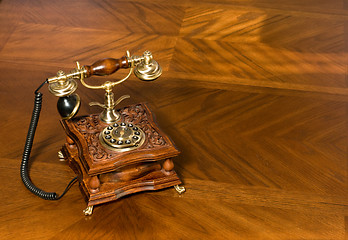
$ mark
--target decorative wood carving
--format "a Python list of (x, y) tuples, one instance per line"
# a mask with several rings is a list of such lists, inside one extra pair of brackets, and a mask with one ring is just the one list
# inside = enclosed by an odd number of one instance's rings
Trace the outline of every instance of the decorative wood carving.
[(179, 152), (175, 147), (172, 141), (159, 129), (154, 121), (151, 113), (147, 106), (143, 104), (132, 105), (119, 110), (121, 118), (118, 122), (128, 122), (139, 126), (144, 132), (146, 136), (146, 140), (142, 146), (135, 150), (124, 152), (118, 152), (107, 149), (100, 144), (99, 139), (99, 134), (103, 129), (109, 125), (99, 120), (98, 115), (92, 115), (79, 117), (69, 120), (62, 120), (61, 122), (68, 136), (75, 141), (79, 149), (80, 156), (83, 160), (84, 166), (86, 170), (89, 174), (93, 174), (100, 173), (102, 171), (108, 172), (124, 166), (133, 164), (137, 162), (148, 161), (156, 161), (177, 156)]
[[(110, 151), (106, 148), (102, 148), (99, 139), (99, 133), (105, 128), (106, 124), (100, 121), (98, 115), (91, 115), (89, 116), (83, 117), (74, 122), (76, 128), (84, 137), (88, 143), (88, 149), (90, 153), (95, 159), (102, 160), (109, 159), (113, 157), (119, 153)], [(122, 117), (120, 121), (132, 123), (140, 126), (146, 135), (147, 140), (143, 147), (144, 148), (152, 148), (169, 145), (164, 139), (158, 132), (157, 130), (152, 127), (149, 121), (147, 112), (146, 111), (141, 104), (130, 106), (125, 108), (120, 111)]]

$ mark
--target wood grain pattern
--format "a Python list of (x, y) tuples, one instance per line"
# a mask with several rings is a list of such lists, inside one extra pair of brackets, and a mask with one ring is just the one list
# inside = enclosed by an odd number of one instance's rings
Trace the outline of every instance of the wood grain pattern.
[[(2, 0), (0, 4), (0, 115), (1, 122), (0, 156), (0, 180), (1, 184), (0, 205), (0, 239), (328, 239), (348, 239), (348, 166), (347, 162), (348, 118), (348, 54), (348, 4), (341, 0), (276, 1), (266, 0), (182, 0), (174, 1), (152, 0), (106, 0), (52, 1)], [(119, 108), (145, 101), (155, 114), (158, 125), (175, 143), (181, 154), (173, 159), (176, 171), (188, 190), (181, 197), (172, 189), (136, 194), (96, 207), (91, 217), (83, 217), (82, 210), (87, 206), (76, 184), (63, 199), (51, 202), (43, 200), (30, 193), (22, 184), (19, 174), (21, 156), (33, 106), (34, 91), (46, 78), (54, 76), (59, 69), (68, 72), (74, 68), (76, 59), (83, 65), (89, 65), (102, 58), (118, 58), (124, 55), (126, 50), (138, 56), (148, 49), (163, 68), (163, 75), (155, 82), (140, 82), (134, 76), (114, 89), (116, 98), (127, 93), (132, 97), (121, 103)], [(65, 134), (59, 123), (55, 97), (43, 87), (43, 105), (32, 153), (31, 176), (34, 183), (43, 189), (60, 193), (75, 175), (65, 163), (58, 160), (57, 152), (65, 142)], [(80, 84), (77, 91), (82, 101), (79, 115), (99, 113), (100, 109), (87, 106), (92, 101), (103, 102), (103, 91), (86, 89)], [(120, 70), (115, 74), (105, 77), (92, 77), (88, 80), (91, 84), (123, 78), (128, 70)]]

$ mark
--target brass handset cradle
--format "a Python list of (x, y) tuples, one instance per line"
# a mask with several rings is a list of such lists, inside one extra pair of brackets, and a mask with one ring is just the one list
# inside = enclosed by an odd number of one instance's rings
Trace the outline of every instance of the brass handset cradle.
[[(103, 59), (98, 61), (90, 66), (80, 66), (79, 62), (76, 62), (77, 66), (71, 73), (66, 74), (62, 71), (58, 71), (57, 75), (48, 79), (50, 92), (59, 97), (64, 97), (60, 100), (65, 104), (58, 105), (58, 109), (64, 119), (69, 119), (75, 115), (79, 106), (79, 98), (77, 94), (73, 94), (77, 88), (77, 84), (76, 80), (80, 80), (85, 87), (92, 89), (105, 89), (105, 99), (104, 104), (96, 102), (91, 102), (89, 106), (99, 106), (105, 108), (100, 115), (101, 120), (107, 123), (111, 123), (119, 120), (120, 116), (115, 110), (116, 105), (125, 99), (131, 97), (128, 95), (121, 96), (116, 102), (115, 100), (112, 88), (128, 79), (134, 71), (135, 75), (140, 79), (146, 81), (151, 81), (161, 76), (162, 70), (158, 63), (153, 58), (151, 52), (147, 51), (144, 52), (143, 56), (131, 56), (128, 50), (125, 56), (119, 59)], [(120, 68), (130, 68), (128, 75), (124, 78), (115, 82), (107, 81), (100, 85), (96, 86), (85, 83), (85, 78), (95, 75), (102, 76), (112, 74)], [(69, 102), (76, 102), (73, 108)], [(69, 110), (64, 109), (62, 106), (69, 106)]]

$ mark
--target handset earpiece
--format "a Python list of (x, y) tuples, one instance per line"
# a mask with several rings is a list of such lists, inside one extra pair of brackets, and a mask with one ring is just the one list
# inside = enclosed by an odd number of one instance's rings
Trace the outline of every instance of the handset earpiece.
[(145, 81), (152, 81), (158, 78), (162, 73), (162, 69), (158, 63), (154, 60), (150, 51), (145, 51), (142, 57), (134, 57), (140, 59), (140, 62), (139, 60), (135, 60), (134, 74), (135, 74), (138, 79)]

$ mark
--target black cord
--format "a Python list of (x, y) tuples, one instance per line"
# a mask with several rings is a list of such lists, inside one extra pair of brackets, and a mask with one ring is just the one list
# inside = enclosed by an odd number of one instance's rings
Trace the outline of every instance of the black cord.
[[(38, 94), (38, 92), (44, 84), (48, 83), (48, 79), (46, 79), (35, 91), (35, 92), (33, 93)], [(41, 93), (41, 95), (42, 95), (42, 94)]]
[(70, 188), (77, 180), (77, 176), (73, 178), (68, 184), (66, 188), (62, 194), (55, 199), (55, 200), (59, 200), (60, 199), (67, 193)]
[(29, 159), (31, 151), (35, 133), (39, 118), (41, 110), (42, 102), (42, 93), (38, 92), (43, 85), (49, 81), (45, 80), (35, 91), (35, 98), (34, 107), (30, 124), (26, 140), (23, 154), (22, 159), (21, 168), (20, 172), (22, 180), (24, 184), (27, 188), (29, 190), (36, 195), (46, 200), (57, 200), (63, 197), (70, 188), (76, 181), (77, 177), (71, 180), (66, 188), (62, 194), (58, 197), (55, 192), (46, 192), (38, 188), (34, 185), (30, 179), (29, 174)]

